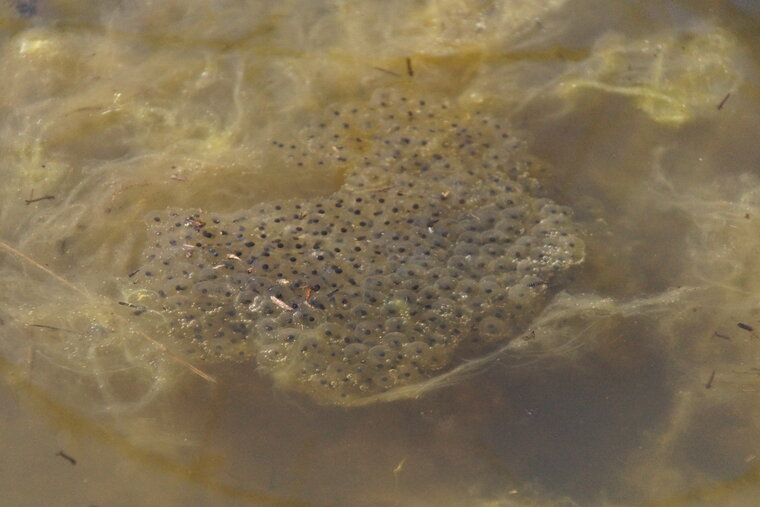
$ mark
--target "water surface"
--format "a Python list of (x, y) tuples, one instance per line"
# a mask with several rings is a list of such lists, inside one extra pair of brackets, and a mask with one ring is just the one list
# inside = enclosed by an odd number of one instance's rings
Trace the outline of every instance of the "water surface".
[[(0, 3), (0, 205), (0, 365), (3, 407), (0, 444), (4, 458), (0, 481), (8, 505), (451, 505), (746, 505), (757, 492), (758, 395), (760, 308), (756, 299), (760, 201), (755, 126), (758, 113), (758, 13), (750, 2), (658, 1), (615, 4), (586, 0), (466, 2), (113, 2), (39, 0)], [(212, 360), (213, 354), (192, 354), (161, 306), (149, 304), (153, 287), (140, 281), (155, 231), (147, 222), (167, 209), (198, 210), (231, 220), (276, 202), (312, 203), (354, 193), (351, 182), (374, 173), (339, 164), (331, 144), (309, 145), (308, 132), (336, 107), (365, 103), (380, 90), (394, 90), (451, 105), (469, 121), (480, 114), (504, 126), (520, 146), (520, 167), (530, 166), (528, 201), (541, 198), (565, 208), (585, 248), (574, 264), (541, 290), (541, 301), (492, 344), (520, 334), (527, 345), (500, 352), (496, 345), (447, 355), (454, 365), (495, 352), (471, 371), (401, 400), (345, 408), (269, 373), (249, 350), (242, 361)], [(458, 179), (415, 180), (422, 196), (441, 198)], [(305, 160), (289, 158), (272, 141), (316, 148)], [(442, 365), (424, 371), (434, 378)]]

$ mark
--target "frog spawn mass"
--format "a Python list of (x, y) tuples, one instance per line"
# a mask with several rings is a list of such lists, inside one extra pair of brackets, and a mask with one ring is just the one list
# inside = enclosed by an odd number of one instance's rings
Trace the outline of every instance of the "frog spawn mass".
[(293, 142), (272, 142), (272, 149), (281, 151), (284, 164), (295, 164), (305, 170), (344, 171), (345, 184), (328, 197), (265, 203), (229, 216), (194, 210), (169, 210), (152, 214), (145, 264), (129, 281), (150, 295), (148, 309), (162, 314), (171, 327), (170, 332), (189, 358), (223, 361), (253, 361), (281, 387), (304, 392), (323, 403), (354, 404), (446, 374), (463, 362), (501, 346), (525, 332), (571, 266), (582, 261), (584, 251), (567, 208), (539, 196), (540, 188), (528, 174), (531, 163), (520, 144), (502, 125), (480, 113), (461, 110), (444, 102), (414, 100), (389, 92), (378, 92), (369, 103), (331, 110), (326, 120), (305, 129)]

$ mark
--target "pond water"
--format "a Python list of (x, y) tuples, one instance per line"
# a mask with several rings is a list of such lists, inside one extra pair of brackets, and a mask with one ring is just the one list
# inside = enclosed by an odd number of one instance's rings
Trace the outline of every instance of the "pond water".
[(752, 1), (624, 1), (574, 0), (282, 1), (7, 0), (0, 4), (0, 351), (0, 482), (4, 505), (328, 505), (332, 506), (747, 505), (760, 493), (760, 173), (756, 126), (760, 111), (760, 13)]

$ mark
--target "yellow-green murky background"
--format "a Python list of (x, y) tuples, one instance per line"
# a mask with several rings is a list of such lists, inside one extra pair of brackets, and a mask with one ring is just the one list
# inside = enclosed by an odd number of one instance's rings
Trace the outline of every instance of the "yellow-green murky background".
[[(463, 505), (752, 505), (760, 495), (760, 149), (757, 132), (760, 115), (760, 9), (751, 1), (451, 0), (399, 1), (4, 0), (0, 5), (0, 423), (0, 504), (16, 506), (61, 505), (135, 506), (210, 505), (458, 506)], [(586, 260), (564, 288), (565, 308), (576, 308), (565, 324), (535, 331), (545, 353), (496, 363), (478, 375), (419, 399), (352, 409), (324, 407), (275, 388), (249, 365), (203, 365), (200, 375), (150, 338), (138, 319), (116, 303), (125, 298), (126, 276), (139, 266), (147, 213), (170, 205), (224, 211), (243, 210), (263, 200), (324, 195), (341, 186), (341, 175), (329, 169), (290, 169), (267, 148), (273, 138), (298, 140), (304, 121), (329, 105), (367, 96), (373, 89), (393, 87), (447, 99), (509, 121), (528, 141), (532, 153), (550, 164), (541, 179), (553, 200), (573, 207), (587, 244)], [(554, 334), (572, 338), (554, 350)]]

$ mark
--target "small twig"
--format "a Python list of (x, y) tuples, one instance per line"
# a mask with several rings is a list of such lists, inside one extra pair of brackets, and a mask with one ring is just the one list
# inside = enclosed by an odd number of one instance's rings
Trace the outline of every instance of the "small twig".
[(207, 223), (199, 218), (192, 217), (194, 216), (190, 216), (185, 218), (185, 224), (192, 227), (196, 232), (200, 232), (200, 231)]
[(406, 63), (407, 73), (409, 77), (413, 77), (414, 76), (414, 72), (412, 66), (411, 58), (410, 57), (406, 57)]
[(82, 290), (77, 287), (67, 280), (52, 271), (4, 242), (0, 241), (0, 247), (10, 253), (27, 262), (48, 274), (60, 282), (84, 297), (88, 297), (88, 295)]
[(81, 334), (73, 330), (62, 328), (60, 328), (48, 325), (40, 324), (27, 324), (29, 325), (27, 326), (40, 328), (49, 330), (60, 331), (69, 333), (74, 334)]
[(731, 93), (727, 93), (726, 95), (717, 106), (717, 110), (722, 110), (726, 102), (727, 102), (731, 95)]
[(134, 315), (138, 316), (146, 312), (147, 308), (143, 306), (137, 305), (123, 301), (118, 301), (118, 304), (124, 306), (131, 308), (135, 310), (133, 313)]
[(396, 185), (392, 185), (388, 186), (382, 187), (362, 188), (360, 189), (354, 188), (346, 188), (346, 190), (352, 193), (356, 193), (379, 192), (386, 192), (395, 188), (396, 188)]
[(76, 465), (77, 463), (76, 459), (67, 454), (62, 451), (60, 451), (55, 455), (61, 457), (68, 461), (71, 465)]
[(405, 463), (407, 458), (405, 457), (404, 457), (395, 468), (392, 473), (397, 476), (399, 474), (403, 471)]
[(306, 291), (304, 302), (306, 306), (312, 309), (318, 309), (313, 305), (311, 303), (311, 299), (313, 295), (314, 291), (312, 287), (310, 286), (306, 286), (305, 289), (305, 293)]
[(397, 73), (390, 70), (379, 67), (373, 66), (372, 68), (379, 71), (389, 74), (396, 77), (401, 77), (400, 74)]
[(706, 389), (710, 389), (713, 385), (713, 383), (715, 376), (716, 373), (715, 370), (713, 370), (705, 386)]
[(282, 309), (290, 311), (294, 310), (289, 305), (280, 299), (273, 295), (271, 295), (270, 298), (276, 305)]
[(394, 469), (392, 472), (394, 477), (394, 481), (397, 490), (399, 487), (399, 477), (403, 470), (407, 458), (405, 456)]
[(44, 196), (32, 199), (25, 199), (25, 203), (28, 205), (32, 203), (38, 202), (44, 200), (51, 200), (56, 198), (52, 195), (46, 195)]
[(186, 367), (202, 378), (213, 383), (217, 383), (217, 380), (213, 377), (172, 352), (162, 343), (156, 340), (142, 331), (137, 331), (141, 336), (153, 344), (174, 360)]

